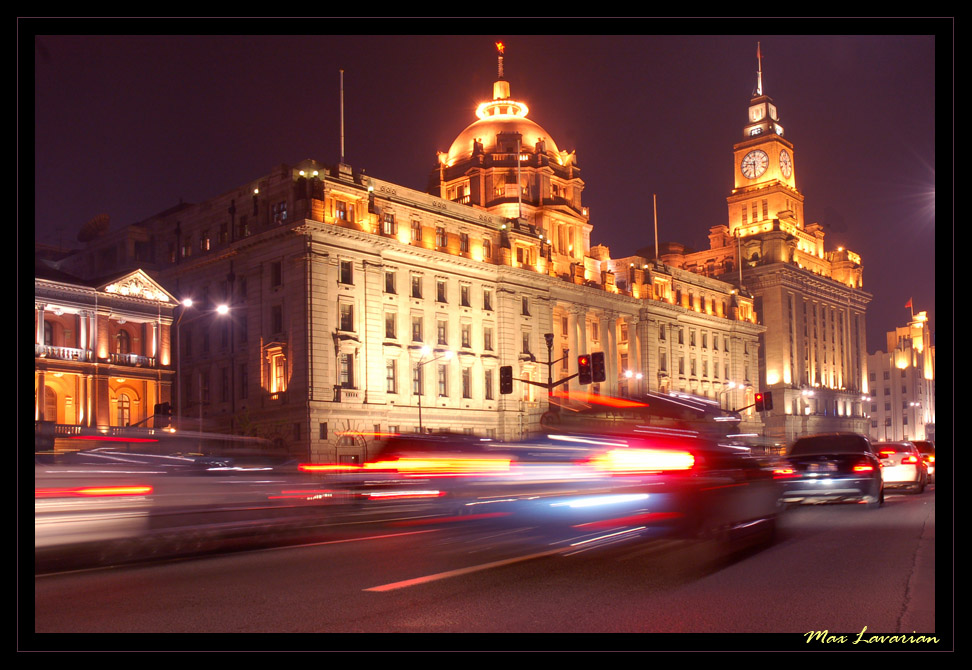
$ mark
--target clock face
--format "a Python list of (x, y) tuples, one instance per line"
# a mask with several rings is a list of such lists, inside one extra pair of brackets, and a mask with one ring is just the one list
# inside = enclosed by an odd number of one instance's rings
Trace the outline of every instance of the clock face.
[(779, 156), (780, 168), (784, 178), (789, 178), (792, 173), (792, 161), (790, 156), (785, 149), (781, 151)]
[(753, 179), (762, 175), (768, 167), (769, 160), (767, 154), (761, 150), (754, 150), (746, 154), (742, 160), (740, 168), (743, 175), (749, 179)]

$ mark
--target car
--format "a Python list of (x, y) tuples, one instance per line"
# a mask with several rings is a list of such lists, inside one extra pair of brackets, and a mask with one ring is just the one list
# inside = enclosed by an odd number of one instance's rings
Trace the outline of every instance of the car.
[(669, 540), (706, 545), (718, 553), (751, 547), (772, 539), (780, 510), (780, 480), (747, 449), (725, 445), (690, 431), (653, 431), (642, 426), (636, 432), (603, 434), (551, 432), (528, 439), (504, 442), (454, 434), (401, 435), (388, 439), (365, 464), (339, 472), (323, 467), (328, 486), (337, 488), (343, 480), (364, 508), (419, 511), (430, 521), (481, 523), (512, 529), (530, 528), (530, 537), (544, 546), (591, 546), (625, 540)]
[(925, 463), (928, 476), (928, 484), (934, 483), (935, 479), (935, 442), (927, 440), (913, 440), (912, 442), (919, 450)]
[(874, 446), (866, 436), (854, 433), (827, 433), (800, 437), (789, 447), (784, 462), (777, 470), (784, 477), (782, 502), (786, 505), (840, 503), (861, 503), (870, 508), (880, 507), (884, 502), (884, 483), (881, 460)]
[(877, 452), (882, 461), (884, 484), (887, 489), (905, 489), (912, 493), (922, 493), (927, 483), (928, 475), (926, 466), (921, 454), (913, 443), (909, 441), (900, 441), (896, 442), (881, 442), (876, 444)]

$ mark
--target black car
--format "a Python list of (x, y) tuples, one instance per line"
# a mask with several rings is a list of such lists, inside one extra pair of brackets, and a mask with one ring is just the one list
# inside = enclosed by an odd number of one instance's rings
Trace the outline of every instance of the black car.
[(852, 433), (833, 433), (807, 436), (798, 439), (790, 446), (786, 457), (783, 499), (784, 504), (812, 504), (850, 502), (865, 504), (870, 508), (880, 507), (884, 501), (884, 492), (881, 460), (870, 440), (863, 435)]

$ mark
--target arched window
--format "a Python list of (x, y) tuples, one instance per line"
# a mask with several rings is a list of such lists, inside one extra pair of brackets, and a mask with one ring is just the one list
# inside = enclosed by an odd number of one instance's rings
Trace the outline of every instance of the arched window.
[(126, 426), (130, 425), (130, 420), (131, 402), (129, 396), (123, 393), (118, 395), (117, 404), (117, 426)]
[(51, 322), (44, 322), (44, 345), (53, 346), (53, 328)]

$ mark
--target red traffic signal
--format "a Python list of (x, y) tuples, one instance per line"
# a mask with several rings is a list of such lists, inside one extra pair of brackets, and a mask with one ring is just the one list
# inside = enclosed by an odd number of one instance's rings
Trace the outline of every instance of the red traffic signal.
[(758, 412), (762, 412), (765, 408), (765, 402), (763, 393), (755, 393), (755, 410)]
[(591, 357), (588, 355), (580, 355), (578, 358), (578, 383), (581, 385), (586, 385), (592, 383), (592, 376)]

